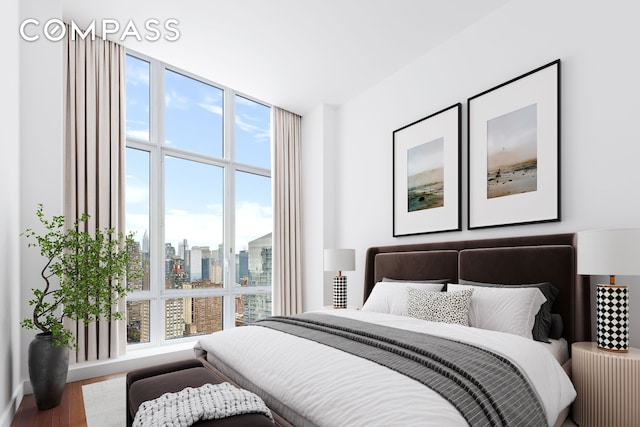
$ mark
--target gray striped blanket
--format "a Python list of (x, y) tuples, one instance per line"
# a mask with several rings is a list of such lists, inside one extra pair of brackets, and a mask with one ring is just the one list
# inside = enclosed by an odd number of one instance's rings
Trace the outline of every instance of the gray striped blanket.
[(438, 393), (453, 405), (471, 426), (503, 426), (532, 427), (547, 426), (545, 412), (535, 391), (517, 367), (507, 359), (490, 351), (468, 344), (440, 337), (378, 325), (330, 315), (315, 313), (306, 313), (293, 316), (275, 316), (256, 322), (255, 325), (266, 327), (315, 341), (372, 361), (401, 373), (424, 384)]

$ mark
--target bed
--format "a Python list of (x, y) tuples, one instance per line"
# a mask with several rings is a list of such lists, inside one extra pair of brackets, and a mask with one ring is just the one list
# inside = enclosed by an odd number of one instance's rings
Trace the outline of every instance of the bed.
[[(364, 305), (361, 310), (325, 310), (304, 314), (294, 319), (273, 318), (264, 323), (220, 332), (201, 338), (195, 346), (196, 353), (209, 367), (262, 397), (284, 425), (368, 426), (375, 425), (560, 425), (567, 416), (575, 392), (569, 378), (570, 344), (591, 339), (588, 278), (576, 275), (575, 234), (567, 234), (375, 247), (368, 248), (365, 261)], [(494, 330), (426, 320), (416, 316), (428, 303), (443, 307), (459, 300), (468, 307), (467, 320), (486, 321), (478, 301), (488, 296), (503, 305), (495, 312), (514, 316), (512, 322), (503, 315), (489, 321), (497, 321), (499, 326)], [(545, 303), (552, 314), (553, 337), (541, 342), (530, 336), (543, 321), (540, 310)], [(457, 388), (486, 390), (504, 400), (494, 411), (484, 401), (460, 395)], [(517, 318), (524, 310), (516, 309), (511, 296), (518, 294), (518, 302), (526, 293), (528, 307), (536, 307), (522, 328)], [(558, 293), (549, 300), (541, 297), (543, 290), (529, 285), (551, 283)], [(402, 302), (400, 311), (392, 312), (389, 298)], [(486, 385), (480, 380), (484, 377), (501, 379), (502, 383)], [(443, 293), (430, 288), (433, 282), (448, 286)], [(499, 328), (515, 325), (530, 335)], [(389, 309), (380, 309), (375, 305), (385, 300)], [(440, 376), (424, 369), (422, 365), (431, 366)], [(401, 361), (395, 353), (410, 354)], [(436, 347), (443, 353), (431, 354)], [(426, 387), (427, 380), (436, 382)]]

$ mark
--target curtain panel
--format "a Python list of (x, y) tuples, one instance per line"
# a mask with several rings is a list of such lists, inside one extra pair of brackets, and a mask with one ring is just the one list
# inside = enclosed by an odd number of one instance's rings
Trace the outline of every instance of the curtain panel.
[(301, 156), (301, 117), (277, 107), (272, 107), (273, 127), (274, 177), (273, 176), (274, 210), (273, 265), (273, 315), (288, 315), (302, 312), (300, 216), (301, 178), (300, 168)]
[[(69, 35), (72, 31), (67, 31), (64, 53), (65, 57), (65, 96), (64, 179), (64, 214), (71, 221), (86, 212), (90, 217), (88, 228), (114, 228), (116, 232), (125, 232), (124, 214), (125, 132), (125, 47), (99, 38), (82, 40), (79, 36), (73, 41)], [(101, 321), (87, 324), (67, 320), (66, 326), (75, 332), (78, 348), (70, 357), (70, 363), (112, 358), (123, 354), (126, 349), (126, 325), (124, 321)], [(115, 310), (122, 312), (127, 308), (123, 299)]]

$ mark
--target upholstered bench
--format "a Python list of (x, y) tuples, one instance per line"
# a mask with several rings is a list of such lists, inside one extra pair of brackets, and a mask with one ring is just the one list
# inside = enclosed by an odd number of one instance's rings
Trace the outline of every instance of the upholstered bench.
[[(187, 387), (199, 387), (207, 383), (216, 384), (229, 381), (208, 369), (197, 359), (183, 361), (165, 364), (132, 371), (127, 374), (126, 381), (126, 396), (127, 426), (131, 426), (138, 409), (143, 402), (157, 398), (168, 392), (178, 392)], [(243, 414), (215, 420), (198, 421), (194, 426), (232, 427), (249, 426), (256, 427), (265, 426), (274, 427), (273, 423), (267, 416), (260, 414)]]

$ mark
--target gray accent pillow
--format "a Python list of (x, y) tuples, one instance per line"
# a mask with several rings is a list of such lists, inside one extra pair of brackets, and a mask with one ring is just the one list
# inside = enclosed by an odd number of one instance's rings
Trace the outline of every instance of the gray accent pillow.
[(534, 284), (509, 285), (478, 282), (460, 279), (458, 283), (466, 285), (485, 287), (499, 287), (522, 288), (527, 288), (534, 287), (539, 289), (547, 300), (542, 305), (535, 317), (535, 322), (532, 331), (533, 340), (549, 343), (550, 332), (552, 319), (551, 308), (555, 300), (559, 290), (549, 282), (545, 282)]
[(551, 316), (551, 326), (549, 334), (549, 339), (559, 339), (562, 337), (563, 329), (563, 322), (562, 317), (558, 314), (553, 313)]
[(407, 290), (408, 294), (407, 307), (407, 316), (435, 322), (441, 322), (469, 326), (468, 315), (473, 289), (468, 289), (455, 292), (435, 292), (409, 287)]

